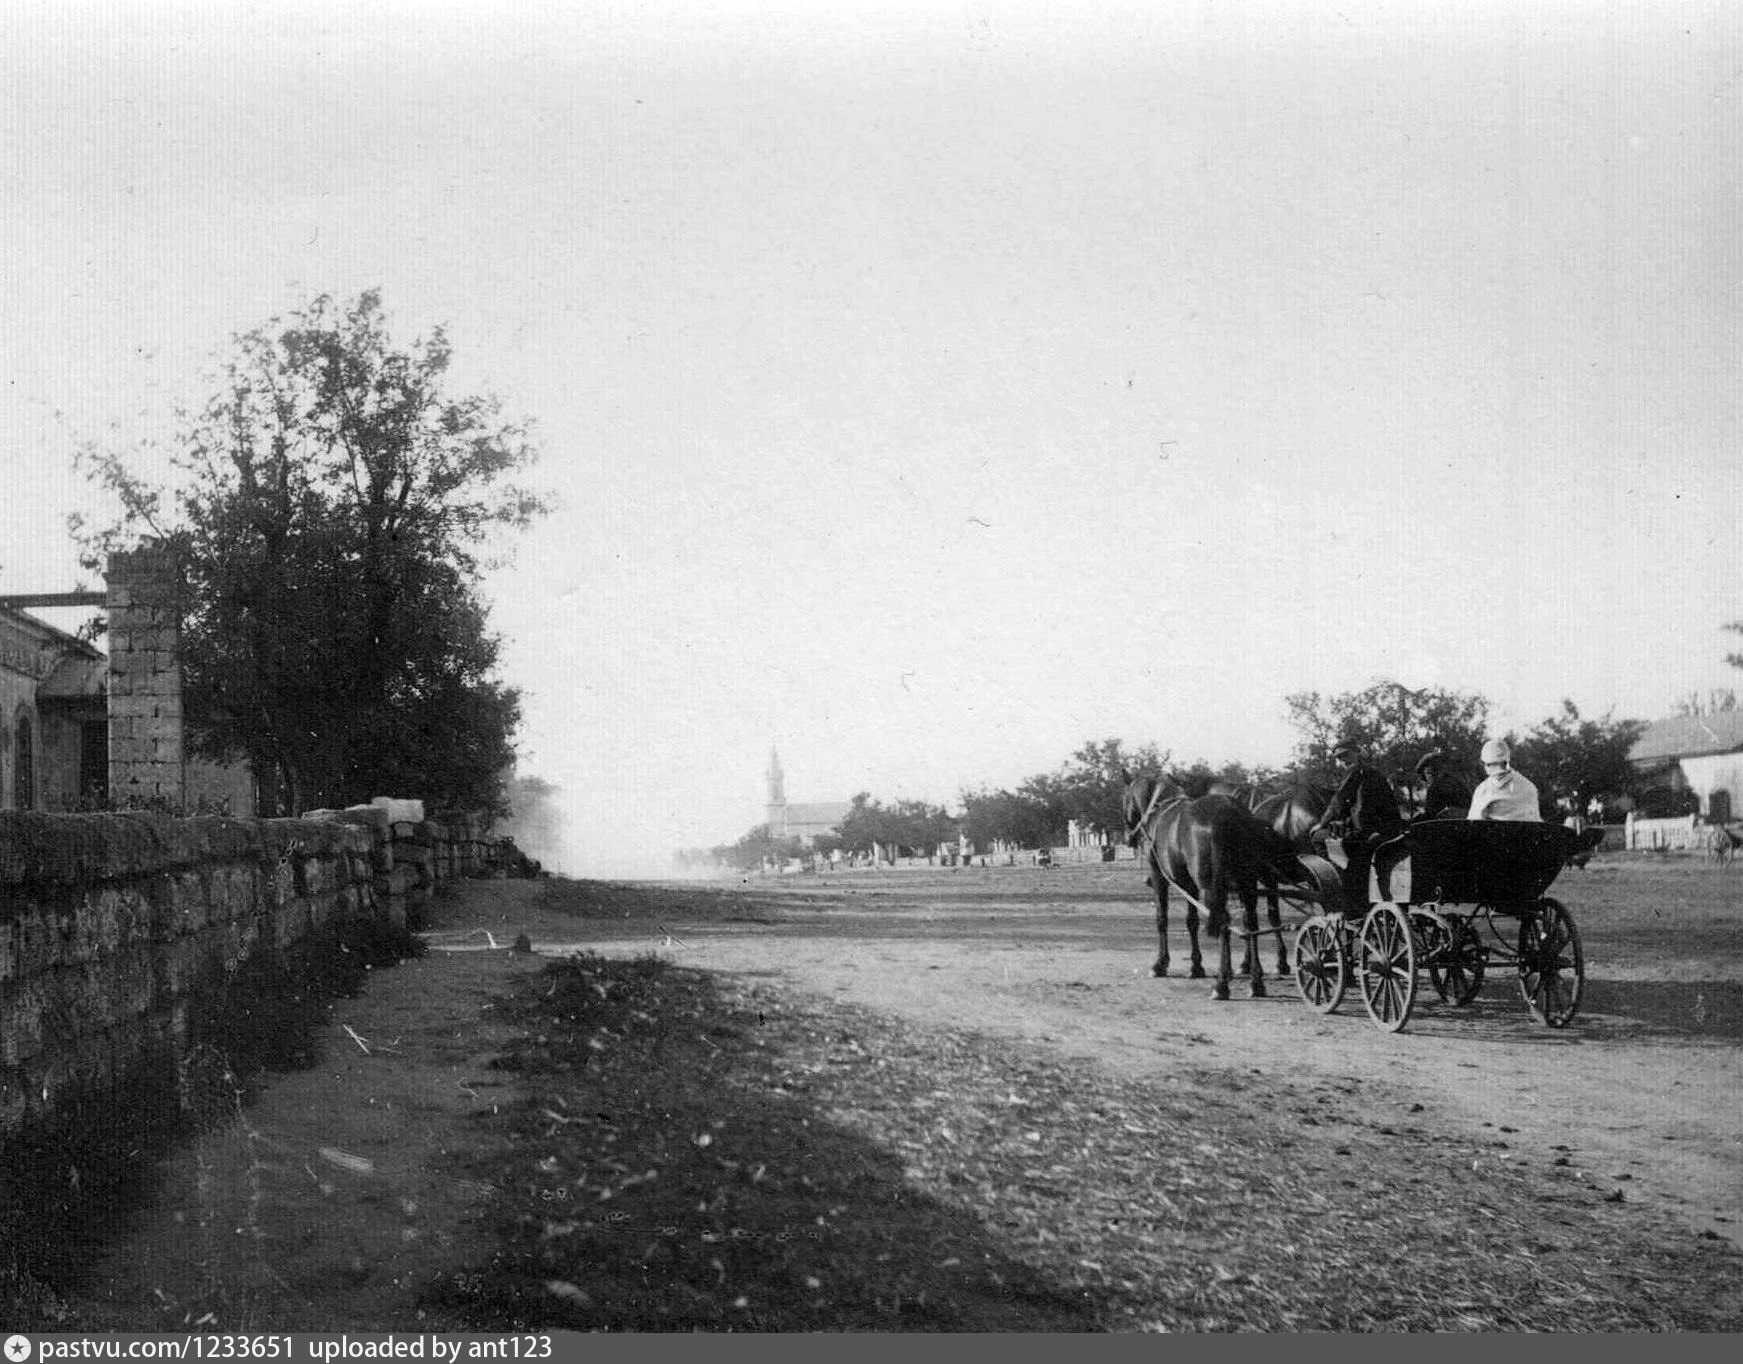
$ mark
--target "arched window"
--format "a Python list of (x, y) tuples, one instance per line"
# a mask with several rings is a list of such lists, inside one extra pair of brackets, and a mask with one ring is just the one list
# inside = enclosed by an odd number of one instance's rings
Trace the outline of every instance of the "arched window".
[(31, 716), (25, 712), (19, 714), (16, 724), (14, 751), (14, 776), (13, 807), (19, 810), (34, 809), (34, 742)]

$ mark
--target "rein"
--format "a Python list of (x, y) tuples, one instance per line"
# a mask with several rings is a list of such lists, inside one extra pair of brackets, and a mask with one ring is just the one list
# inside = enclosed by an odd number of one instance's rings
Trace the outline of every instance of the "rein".
[[(1154, 821), (1167, 810), (1190, 798), (1186, 792), (1177, 790), (1175, 795), (1164, 800), (1165, 785), (1158, 784), (1134, 827), (1136, 832), (1154, 847), (1155, 839), (1152, 829)], [(1209, 907), (1166, 874), (1157, 863), (1156, 869), (1172, 889), (1208, 918), (1212, 917)], [(1284, 941), (1284, 931), (1280, 925), (1250, 931), (1240, 930), (1236, 935), (1249, 941), (1275, 933), (1280, 944)]]
[(1139, 834), (1154, 841), (1153, 835), (1149, 833), (1149, 826), (1153, 818), (1166, 808), (1188, 798), (1184, 792), (1180, 792), (1163, 803), (1163, 796), (1167, 786), (1159, 782), (1155, 787), (1145, 808), (1133, 827)]

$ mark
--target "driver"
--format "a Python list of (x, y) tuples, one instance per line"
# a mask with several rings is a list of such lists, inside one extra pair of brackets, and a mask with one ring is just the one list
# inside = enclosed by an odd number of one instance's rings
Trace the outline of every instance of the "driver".
[(1419, 818), (1463, 818), (1469, 806), (1472, 794), (1468, 786), (1450, 770), (1443, 752), (1435, 750), (1422, 757), (1416, 765), (1416, 772), (1426, 785)]
[[(1315, 843), (1322, 842), (1334, 821), (1345, 821), (1343, 846), (1347, 861), (1342, 878), (1347, 904), (1353, 907), (1368, 905), (1369, 873), (1377, 846), (1400, 833), (1403, 823), (1391, 784), (1379, 771), (1364, 760), (1359, 745), (1353, 740), (1342, 740), (1333, 748), (1333, 757), (1345, 773), (1329, 805), (1307, 837)], [(1381, 898), (1389, 900), (1388, 869), (1381, 869)]]

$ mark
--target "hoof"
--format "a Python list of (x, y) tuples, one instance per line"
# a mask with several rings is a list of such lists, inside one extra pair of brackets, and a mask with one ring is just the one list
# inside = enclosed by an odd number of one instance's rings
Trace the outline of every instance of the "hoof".
[(1152, 966), (1150, 974), (1155, 978), (1165, 978), (1168, 973), (1168, 967), (1164, 964), (1156, 964)]
[(1190, 978), (1195, 979), (1201, 979), (1206, 978), (1206, 973), (1204, 967), (1200, 964), (1195, 964), (1191, 967), (1190, 974)]
[(1230, 993), (1229, 986), (1225, 983), (1219, 981), (1213, 988), (1212, 995), (1212, 999), (1216, 1001), (1228, 1001), (1230, 998)]
[(1251, 991), (1251, 997), (1256, 999), (1268, 997), (1268, 991), (1262, 979), (1256, 979), (1252, 982)]

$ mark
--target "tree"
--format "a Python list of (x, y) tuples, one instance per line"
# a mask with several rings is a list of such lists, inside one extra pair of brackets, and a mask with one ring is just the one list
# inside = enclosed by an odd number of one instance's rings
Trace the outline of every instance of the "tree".
[(849, 811), (837, 827), (835, 845), (851, 853), (871, 854), (879, 849), (905, 851), (908, 855), (929, 856), (942, 844), (957, 838), (961, 824), (942, 807), (929, 805), (922, 801), (903, 800), (888, 808), (870, 797), (868, 792), (860, 792), (853, 797)]
[(1250, 789), (1263, 787), (1277, 780), (1282, 774), (1264, 765), (1248, 768), (1238, 762), (1229, 762), (1214, 768), (1206, 760), (1198, 759), (1189, 766), (1171, 766), (1166, 775), (1188, 795), (1195, 798), (1205, 795), (1215, 787), (1246, 788)]
[(1546, 818), (1554, 814), (1556, 797), (1568, 797), (1582, 813), (1593, 796), (1615, 795), (1629, 790), (1636, 778), (1627, 756), (1647, 726), (1636, 720), (1612, 721), (1608, 712), (1599, 720), (1583, 719), (1572, 700), (1563, 699), (1561, 715), (1548, 717), (1511, 746), (1513, 764), (1536, 784)]
[(753, 828), (733, 844), (714, 847), (712, 854), (716, 861), (739, 870), (757, 870), (767, 862), (779, 867), (786, 861), (799, 856), (802, 850), (801, 840), (795, 836), (777, 839), (772, 835), (771, 826), (765, 823)]
[(1710, 689), (1704, 697), (1698, 692), (1690, 692), (1676, 703), (1676, 713), (1683, 716), (1697, 716), (1733, 712), (1739, 708), (1737, 692), (1733, 689)]
[(171, 458), (178, 484), (167, 493), (136, 478), (117, 454), (88, 446), (79, 464), (121, 499), (122, 520), (96, 533), (73, 521), (87, 564), (143, 538), (158, 538), (177, 551), (187, 574), (182, 646), (189, 747), (219, 760), (247, 759), (277, 811), (356, 803), (384, 790), (417, 795), (437, 806), (505, 811), (503, 788), (520, 719), (519, 693), (494, 676), (499, 654), (477, 586), (500, 534), (523, 529), (549, 507), (513, 480), (537, 458), (527, 427), (504, 421), (494, 396), (449, 397), (444, 386), (452, 352), (442, 329), (401, 349), (390, 342), (377, 291), (342, 305), (323, 295), (302, 310), (235, 339), (216, 394), (198, 413), (187, 415)]
[(976, 849), (989, 849), (995, 842), (1004, 841), (1026, 849), (1052, 845), (1052, 817), (1048, 805), (1029, 796), (1014, 793), (1007, 789), (964, 791), (961, 796), (963, 811), (962, 828)]
[(1284, 698), (1290, 723), (1303, 735), (1293, 754), (1299, 774), (1322, 781), (1332, 774), (1331, 753), (1336, 742), (1354, 739), (1377, 766), (1397, 777), (1410, 773), (1423, 755), (1439, 748), (1458, 766), (1472, 766), (1484, 739), (1489, 702), (1481, 695), (1431, 688), (1412, 690), (1395, 681), (1383, 680), (1361, 690), (1323, 699), (1319, 692), (1297, 693)]
[(1099, 830), (1103, 837), (1116, 840), (1123, 836), (1123, 794), (1125, 785), (1134, 775), (1162, 775), (1168, 759), (1150, 743), (1128, 752), (1120, 739), (1086, 742), (1056, 772), (1037, 774), (1024, 780), (1014, 792), (1006, 788), (966, 790), (961, 794), (963, 830), (976, 847), (984, 848), (999, 840), (1029, 849), (1063, 844), (1070, 821)]
[(1127, 782), (1139, 775), (1159, 776), (1167, 764), (1167, 755), (1159, 753), (1154, 744), (1146, 744), (1128, 753), (1120, 739), (1109, 738), (1099, 743), (1087, 741), (1060, 770), (1055, 790), (1065, 819), (1099, 831), (1104, 839), (1119, 841), (1125, 836), (1123, 801)]

